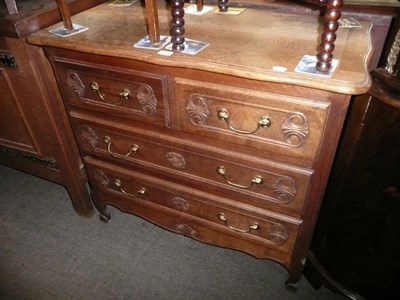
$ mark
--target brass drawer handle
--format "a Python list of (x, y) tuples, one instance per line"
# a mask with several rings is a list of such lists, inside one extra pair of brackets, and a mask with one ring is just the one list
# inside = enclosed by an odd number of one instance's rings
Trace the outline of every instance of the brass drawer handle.
[(218, 117), (220, 120), (224, 120), (229, 128), (233, 131), (237, 133), (244, 134), (252, 134), (256, 132), (261, 128), (266, 128), (271, 126), (271, 121), (269, 117), (267, 116), (262, 116), (260, 120), (257, 123), (257, 127), (252, 131), (246, 131), (234, 128), (230, 123), (229, 120), (229, 113), (227, 109), (223, 108), (222, 108), (218, 110)]
[(263, 183), (263, 179), (262, 176), (258, 175), (254, 176), (251, 180), (250, 184), (246, 186), (237, 184), (230, 181), (225, 176), (227, 172), (225, 167), (223, 166), (218, 166), (217, 170), (217, 173), (221, 175), (229, 185), (243, 189), (247, 189), (254, 185), (255, 184), (261, 184)]
[(137, 153), (139, 150), (139, 146), (135, 144), (131, 146), (127, 154), (123, 155), (115, 153), (111, 151), (111, 145), (112, 141), (110, 137), (106, 136), (103, 139), (104, 142), (107, 146), (107, 150), (110, 155), (116, 158), (124, 158), (128, 157), (131, 153)]
[(230, 225), (229, 226), (228, 219), (224, 213), (219, 213), (218, 216), (219, 219), (225, 223), (227, 227), (238, 232), (244, 233), (248, 233), (253, 230), (259, 230), (260, 228), (260, 226), (256, 223), (254, 223), (250, 224), (248, 229), (242, 229), (234, 227)]
[(105, 102), (112, 104), (117, 104), (125, 100), (129, 100), (130, 96), (130, 92), (129, 90), (125, 88), (119, 93), (120, 101), (111, 101), (106, 99), (104, 95), (100, 90), (100, 88), (97, 82), (94, 81), (90, 83), (90, 87), (93, 91), (94, 92), (98, 94), (101, 99)]
[(146, 189), (143, 187), (142, 187), (137, 191), (136, 195), (134, 195), (125, 191), (122, 186), (122, 184), (120, 180), (119, 179), (115, 179), (114, 183), (119, 189), (122, 193), (126, 195), (131, 197), (140, 198), (144, 196), (146, 192)]

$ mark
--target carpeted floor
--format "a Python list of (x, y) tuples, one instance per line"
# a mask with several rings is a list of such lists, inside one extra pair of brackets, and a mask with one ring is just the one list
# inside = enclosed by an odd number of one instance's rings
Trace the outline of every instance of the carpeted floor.
[(83, 299), (133, 299), (148, 300), (180, 299), (188, 300), (195, 299), (220, 300), (234, 299), (243, 300), (263, 299), (274, 300), (281, 299), (330, 300), (344, 298), (324, 288), (315, 291), (304, 278), (300, 281), (298, 291), (294, 293), (287, 291), (283, 285), (287, 274), (284, 268), (274, 262), (256, 259), (244, 253), (203, 244), (187, 238), (166, 231), (139, 218), (111, 208), (112, 219), (109, 224), (101, 223), (96, 215), (88, 219), (80, 217), (73, 212), (67, 193), (63, 187), (27, 174), (0, 165), (0, 299), (32, 300)]

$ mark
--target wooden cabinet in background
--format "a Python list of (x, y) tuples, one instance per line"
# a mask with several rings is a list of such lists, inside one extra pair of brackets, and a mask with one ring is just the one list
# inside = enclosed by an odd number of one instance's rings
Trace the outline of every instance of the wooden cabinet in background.
[(380, 67), (371, 72), (373, 83), (368, 93), (357, 97), (352, 101), (337, 155), (332, 170), (320, 215), (310, 249), (308, 262), (305, 269), (305, 275), (314, 286), (318, 287), (322, 284), (352, 299), (399, 299), (400, 269), (400, 240), (399, 236), (400, 226), (400, 55), (400, 26), (399, 13), (392, 24), (383, 54)]
[[(26, 43), (26, 36), (40, 29), (60, 21), (59, 11), (55, 1), (49, 0), (40, 1), (17, 1), (18, 13), (10, 14), (6, 8), (3, 1), (0, 1), (0, 163), (4, 164), (58, 183), (65, 186), (70, 196), (74, 208), (78, 214), (88, 216), (93, 214), (93, 208), (86, 184), (87, 180), (60, 97), (57, 85), (49, 64), (38, 47)], [(76, 13), (105, 1), (70, 1), (71, 12)]]

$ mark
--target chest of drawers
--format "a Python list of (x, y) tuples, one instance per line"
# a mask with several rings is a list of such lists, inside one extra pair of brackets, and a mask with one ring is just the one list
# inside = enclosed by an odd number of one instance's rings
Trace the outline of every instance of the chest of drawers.
[[(206, 39), (211, 45), (195, 56), (179, 53), (164, 57), (148, 50), (134, 49), (131, 45), (146, 34), (142, 12), (135, 6), (123, 10), (103, 5), (76, 16), (77, 22), (90, 27), (89, 31), (66, 40), (55, 37), (43, 31), (30, 37), (30, 42), (42, 45), (53, 67), (89, 179), (94, 203), (103, 221), (110, 220), (107, 204), (139, 216), (167, 229), (206, 243), (244, 251), (256, 257), (275, 260), (289, 270), (288, 286), (295, 285), (299, 280), (351, 94), (364, 92), (368, 88), (369, 78), (366, 67), (370, 54), (369, 39), (370, 24), (365, 23), (359, 30), (344, 30), (337, 46), (342, 65), (330, 79), (297, 74), (292, 71), (284, 73), (272, 71), (274, 63), (297, 65), (299, 52), (315, 50), (314, 44), (309, 45), (308, 35), (292, 42), (284, 41), (280, 34), (297, 24), (317, 26), (317, 21), (312, 18), (301, 21), (288, 15), (283, 17), (273, 13), (248, 9), (237, 20), (244, 25), (235, 31), (217, 32), (196, 17), (189, 17), (187, 30), (197, 39)], [(269, 29), (257, 30), (250, 37), (245, 31), (251, 27), (247, 21), (268, 18), (278, 31), (269, 43), (263, 43), (260, 36), (269, 34)], [(212, 13), (208, 18), (218, 28), (228, 21)], [(168, 11), (160, 10), (161, 31), (168, 27)], [(286, 47), (287, 58), (280, 61), (277, 52), (287, 42), (296, 50)], [(360, 42), (355, 54), (347, 45), (347, 38)], [(126, 28), (126, 31), (108, 35), (110, 28)], [(239, 48), (237, 42), (246, 40), (254, 46)], [(107, 26), (101, 21), (107, 16)], [(313, 29), (308, 34), (314, 34), (317, 30)]]

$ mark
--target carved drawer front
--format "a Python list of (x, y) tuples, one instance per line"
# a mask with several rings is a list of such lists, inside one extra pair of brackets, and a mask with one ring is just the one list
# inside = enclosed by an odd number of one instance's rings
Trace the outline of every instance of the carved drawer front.
[(233, 152), (228, 154), (224, 149), (204, 149), (200, 144), (188, 143), (187, 141), (151, 133), (139, 128), (132, 127), (127, 133), (105, 125), (89, 123), (87, 118), (79, 120), (74, 118), (75, 132), (81, 151), (88, 155), (102, 157), (123, 163), (141, 167), (159, 174), (162, 173), (171, 178), (182, 180), (190, 184), (200, 185), (205, 189), (210, 189), (215, 192), (237, 198), (239, 201), (263, 207), (297, 215), (301, 214), (308, 191), (309, 182), (312, 171), (262, 160), (251, 160)]
[(246, 89), (185, 79), (176, 78), (176, 86), (178, 113), (177, 120), (179, 129), (188, 132), (262, 149), (269, 149), (275, 151), (284, 151), (289, 154), (308, 159), (315, 159), (318, 151), (329, 109), (328, 103)]
[(86, 159), (92, 184), (98, 189), (122, 198), (126, 201), (135, 201), (148, 202), (168, 209), (172, 214), (185, 215), (216, 225), (219, 231), (238, 234), (244, 239), (261, 242), (269, 247), (275, 248), (288, 254), (292, 251), (301, 220), (273, 213), (266, 210), (257, 209), (251, 206), (242, 205), (239, 207), (235, 206), (233, 201), (226, 198), (220, 197), (150, 176), (135, 171), (129, 170), (89, 158)]
[(135, 71), (108, 66), (86, 63), (82, 63), (75, 61), (65, 61), (61, 59), (55, 59), (56, 65), (56, 72), (59, 79), (64, 100), (69, 104), (92, 110), (115, 115), (119, 117), (125, 117), (134, 119), (156, 125), (169, 126), (169, 120), (168, 97), (166, 75), (162, 74), (156, 74), (139, 71)]

